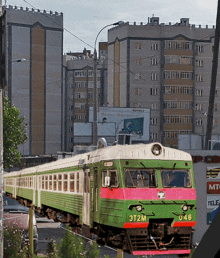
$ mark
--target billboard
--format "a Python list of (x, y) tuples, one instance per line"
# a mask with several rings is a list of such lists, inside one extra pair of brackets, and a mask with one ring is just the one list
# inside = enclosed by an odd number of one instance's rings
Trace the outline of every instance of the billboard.
[(141, 118), (136, 118), (124, 119), (124, 132), (127, 133), (135, 133), (141, 135), (143, 135), (143, 123), (144, 119), (143, 117)]
[(220, 194), (220, 181), (210, 181), (208, 182), (207, 183), (207, 194)]

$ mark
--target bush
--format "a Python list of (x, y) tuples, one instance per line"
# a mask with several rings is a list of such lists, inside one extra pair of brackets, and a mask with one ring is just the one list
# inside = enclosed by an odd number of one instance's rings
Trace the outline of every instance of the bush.
[(23, 234), (23, 230), (19, 228), (15, 225), (5, 225), (4, 228), (4, 240), (3, 245), (4, 251), (4, 258), (12, 258), (17, 257), (19, 258), (36, 257), (35, 255), (30, 255), (29, 251), (28, 246), (24, 244)]
[(83, 243), (82, 239), (78, 236), (71, 232), (70, 233), (71, 228), (68, 226), (65, 228), (68, 230), (66, 230), (64, 238), (61, 241), (59, 245), (58, 243), (58, 254), (60, 258), (75, 258), (84, 257), (83, 248)]
[(86, 258), (98, 258), (100, 254), (100, 249), (99, 251), (98, 244), (94, 241), (90, 241), (90, 243), (89, 241), (90, 245), (87, 251), (86, 252)]

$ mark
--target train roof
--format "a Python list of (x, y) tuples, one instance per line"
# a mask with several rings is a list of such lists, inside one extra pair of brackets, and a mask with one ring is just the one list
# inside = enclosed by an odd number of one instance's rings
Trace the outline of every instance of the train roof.
[[(192, 161), (191, 155), (189, 153), (176, 149), (162, 146), (160, 143), (151, 143), (147, 144), (125, 145), (117, 145), (100, 149), (90, 152), (81, 154), (71, 157), (59, 160), (41, 165), (24, 169), (19, 171), (9, 173), (3, 177), (10, 177), (14, 175), (23, 174), (29, 174), (37, 172), (51, 171), (52, 170), (65, 168), (72, 167), (79, 165), (89, 164), (96, 163), (101, 161), (133, 159), (137, 159), (142, 160), (146, 159), (149, 160), (173, 160)], [(152, 152), (152, 148), (155, 144), (159, 144), (162, 147), (160, 155), (154, 155)]]

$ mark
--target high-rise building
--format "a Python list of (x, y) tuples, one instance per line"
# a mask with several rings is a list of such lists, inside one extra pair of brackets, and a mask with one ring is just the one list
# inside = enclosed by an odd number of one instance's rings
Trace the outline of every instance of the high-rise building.
[[(26, 143), (19, 147), (22, 155), (35, 155), (56, 154), (56, 152), (62, 150), (62, 141), (61, 136), (63, 133), (63, 114), (62, 110), (63, 80), (63, 69), (62, 65), (63, 59), (63, 17), (62, 13), (42, 11), (33, 9), (26, 9), (11, 6), (3, 8), (6, 12), (7, 26), (7, 46), (8, 58), (7, 63), (8, 79), (7, 77), (8, 84), (5, 90), (9, 97), (11, 104), (19, 108), (22, 116), (25, 116), (25, 122), (27, 122), (27, 129), (28, 139)], [(16, 62), (22, 59), (26, 59), (26, 62)]]
[[(71, 52), (64, 56), (66, 94), (65, 101), (65, 144), (65, 151), (73, 151), (74, 145), (79, 144), (86, 144), (82, 141), (76, 141), (74, 137), (74, 123), (89, 123), (89, 107), (93, 107), (93, 72), (94, 60), (90, 50), (83, 49), (83, 52), (71, 53)], [(106, 97), (107, 87), (107, 73), (106, 60), (107, 56), (105, 44), (104, 42), (103, 45), (101, 43), (101, 48), (103, 52), (98, 52), (101, 53), (98, 60), (97, 71), (97, 78), (98, 100), (99, 106), (105, 106), (107, 103)], [(89, 143), (92, 144), (92, 141)]]
[[(147, 24), (141, 23), (140, 25), (127, 23), (110, 29), (108, 35), (108, 105), (114, 107), (138, 107), (151, 109), (151, 120), (150, 133), (152, 141), (159, 141), (168, 146), (177, 146), (177, 138), (179, 134), (189, 134), (193, 133), (205, 135), (211, 77), (212, 62), (213, 54), (214, 36), (215, 30), (213, 25), (210, 29), (207, 25), (204, 27), (190, 24), (188, 18), (181, 18), (179, 23), (166, 25), (163, 23), (159, 23), (159, 17), (150, 17)], [(218, 134), (220, 125), (219, 90), (219, 81), (217, 81), (213, 127), (213, 134)]]

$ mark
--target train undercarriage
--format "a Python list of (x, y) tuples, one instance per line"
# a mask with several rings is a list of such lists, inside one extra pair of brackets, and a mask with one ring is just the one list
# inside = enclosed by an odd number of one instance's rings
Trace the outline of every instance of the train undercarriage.
[[(172, 220), (155, 219), (150, 221), (148, 228), (142, 228), (122, 229), (100, 225), (96, 225), (94, 232), (99, 238), (98, 241), (110, 246), (114, 247), (119, 248), (126, 252), (136, 254), (144, 254), (145, 251), (164, 251), (175, 253), (175, 250), (189, 250), (191, 247), (191, 243), (192, 231), (191, 227), (171, 227)], [(179, 254), (179, 256), (187, 257), (187, 254)]]
[[(45, 206), (42, 206), (42, 209), (34, 207), (41, 215), (58, 222), (67, 223), (71, 227), (73, 232), (85, 235), (87, 237), (92, 238), (92, 234), (94, 234), (98, 237), (97, 242), (102, 245), (107, 245), (116, 248), (121, 249), (125, 252), (136, 254), (145, 254), (158, 251), (157, 253), (163, 251), (168, 252), (172, 251), (173, 254), (178, 253), (178, 249), (184, 251), (191, 249), (192, 229), (191, 227), (171, 227), (172, 219), (150, 219), (149, 224), (147, 228), (129, 228), (125, 229), (103, 225), (96, 223), (95, 222), (92, 229), (84, 225), (82, 226), (80, 222), (79, 216), (68, 213)], [(32, 206), (31, 201), (21, 198), (17, 198), (17, 201), (24, 206)], [(179, 253), (179, 257), (188, 257), (186, 253), (184, 254)]]

